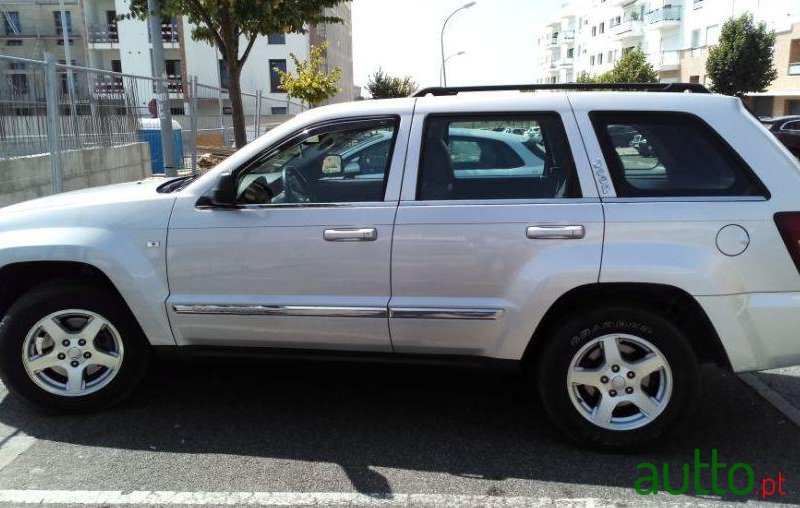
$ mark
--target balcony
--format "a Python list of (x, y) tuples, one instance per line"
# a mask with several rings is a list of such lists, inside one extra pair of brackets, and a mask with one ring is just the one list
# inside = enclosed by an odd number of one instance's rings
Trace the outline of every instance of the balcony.
[[(167, 90), (168, 94), (173, 95), (182, 96), (183, 90), (182, 75), (167, 74)], [(156, 93), (156, 85), (154, 82), (152, 86), (153, 90), (153, 93)]]
[(670, 29), (680, 26), (682, 18), (682, 6), (668, 6), (645, 13), (644, 18), (646, 29)]
[(657, 71), (662, 72), (676, 71), (680, 69), (680, 51), (674, 50), (676, 51), (664, 51), (660, 53), (659, 61), (654, 66)]
[(94, 89), (95, 93), (103, 95), (118, 94), (124, 93), (124, 85), (122, 77), (112, 76), (104, 76), (100, 75), (94, 85)]
[(559, 36), (559, 40), (561, 44), (572, 44), (575, 39), (575, 30), (566, 30), (561, 32)]
[(620, 41), (642, 37), (644, 22), (640, 19), (631, 19), (612, 26), (610, 29), (612, 38), (615, 40)]
[(547, 36), (546, 43), (546, 47), (549, 49), (554, 49), (558, 48), (559, 44), (559, 33), (555, 32)]
[(117, 26), (114, 22), (114, 24), (104, 25), (92, 25), (89, 29), (89, 43), (98, 49), (104, 46), (110, 47), (110, 46), (119, 42)]
[(557, 63), (559, 68), (571, 68), (574, 64), (574, 58), (572, 57), (566, 57), (564, 58), (559, 60)]

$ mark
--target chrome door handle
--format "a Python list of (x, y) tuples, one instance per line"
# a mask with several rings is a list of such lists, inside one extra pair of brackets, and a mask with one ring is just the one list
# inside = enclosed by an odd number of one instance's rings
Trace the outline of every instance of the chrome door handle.
[(526, 235), (528, 239), (580, 239), (585, 237), (585, 227), (581, 225), (555, 226), (545, 225), (539, 225), (537, 226), (531, 226), (527, 228)]
[(376, 241), (378, 236), (376, 228), (360, 228), (358, 229), (325, 229), (323, 235), (324, 240), (333, 242), (356, 241)]

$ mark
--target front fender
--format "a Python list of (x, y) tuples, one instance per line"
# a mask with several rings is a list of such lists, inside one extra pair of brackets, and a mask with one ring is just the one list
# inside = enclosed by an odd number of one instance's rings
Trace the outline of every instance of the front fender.
[(152, 345), (176, 345), (170, 328), (164, 304), (168, 296), (165, 258), (167, 234), (166, 228), (119, 230), (95, 227), (54, 227), (50, 228), (35, 228), (0, 232), (0, 263), (5, 266), (17, 263), (40, 262), (75, 262), (91, 265), (104, 273), (120, 293), (134, 315)]

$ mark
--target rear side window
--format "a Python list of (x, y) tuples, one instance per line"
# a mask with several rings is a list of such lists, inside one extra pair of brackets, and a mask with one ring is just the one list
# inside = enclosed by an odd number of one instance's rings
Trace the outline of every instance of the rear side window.
[(590, 115), (605, 157), (618, 197), (691, 197), (734, 196), (766, 196), (766, 191), (747, 165), (729, 145), (709, 126), (694, 115), (681, 113), (649, 112), (595, 112)]
[(426, 122), (419, 172), (417, 200), (549, 199), (580, 196), (580, 190), (564, 129), (559, 116), (552, 113), (519, 115), (443, 116), (433, 115)]

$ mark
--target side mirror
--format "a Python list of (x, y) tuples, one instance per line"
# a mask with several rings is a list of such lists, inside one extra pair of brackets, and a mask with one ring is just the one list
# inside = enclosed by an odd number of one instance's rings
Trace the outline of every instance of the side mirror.
[(324, 158), (322, 162), (322, 175), (333, 175), (342, 173), (342, 165), (343, 161), (341, 155), (329, 155)]
[(220, 176), (214, 189), (213, 189), (211, 198), (213, 205), (220, 206), (235, 206), (237, 199), (237, 184), (236, 179), (231, 173), (227, 173)]

